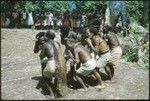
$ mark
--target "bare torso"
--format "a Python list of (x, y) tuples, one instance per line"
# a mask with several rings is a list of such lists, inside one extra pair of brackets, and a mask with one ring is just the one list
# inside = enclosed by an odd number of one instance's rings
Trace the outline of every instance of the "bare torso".
[(106, 35), (105, 36), (106, 40), (107, 38), (107, 42), (109, 46), (111, 49), (116, 47), (120, 45), (119, 42), (118, 38), (117, 37), (114, 33), (110, 33)]
[(86, 48), (81, 45), (76, 45), (74, 48), (74, 53), (75, 59), (79, 60), (81, 63), (85, 63), (87, 61), (92, 58), (89, 52)]
[(109, 46), (107, 45), (106, 41), (102, 39), (99, 35), (95, 35), (94, 37), (93, 35), (92, 42), (93, 46), (94, 46), (98, 54), (102, 54), (108, 51), (109, 51)]
[(40, 56), (41, 60), (42, 59), (45, 57), (49, 58), (47, 59), (50, 60), (54, 60), (55, 56), (54, 53), (55, 53), (53, 44), (52, 43), (49, 39), (47, 42), (43, 44), (42, 49)]

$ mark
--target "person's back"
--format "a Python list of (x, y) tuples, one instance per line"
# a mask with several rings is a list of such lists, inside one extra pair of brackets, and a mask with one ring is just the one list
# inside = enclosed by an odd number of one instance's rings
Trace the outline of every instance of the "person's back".
[(95, 34), (92, 39), (93, 45), (95, 48), (95, 49), (97, 52), (96, 61), (97, 59), (96, 64), (97, 70), (101, 68), (101, 69), (104, 68), (106, 72), (110, 79), (112, 78), (112, 73), (111, 75), (110, 67), (106, 66), (109, 61), (111, 60), (111, 56), (109, 47), (107, 43), (101, 36), (96, 33)]
[[(119, 41), (116, 35), (113, 33), (112, 28), (111, 26), (107, 25), (105, 25), (103, 31), (104, 33), (104, 37), (108, 44), (111, 50), (110, 49), (111, 57), (111, 61), (110, 59), (111, 63), (112, 63), (117, 66), (118, 65), (119, 67), (118, 63), (120, 62), (117, 60), (120, 60), (122, 53), (122, 49), (121, 49)], [(113, 75), (109, 78), (111, 79)]]
[(76, 45), (78, 46), (74, 47), (75, 53), (76, 51), (78, 55), (81, 62), (81, 63), (85, 63), (87, 61), (92, 58), (87, 49), (81, 45)]
[(83, 88), (84, 89), (79, 89), (79, 91), (87, 91), (87, 88), (82, 79), (81, 76), (86, 76), (90, 74), (90, 73), (94, 73), (94, 75), (96, 78), (97, 79), (99, 88), (103, 88), (102, 83), (102, 81), (100, 76), (98, 72), (97, 72), (95, 68), (96, 68), (96, 62), (94, 58), (92, 58), (92, 56), (88, 50), (80, 43), (80, 44), (75, 42), (75, 40), (73, 45), (72, 42), (68, 39), (67, 43), (69, 48), (74, 56), (75, 59), (73, 60), (77, 63), (75, 64), (79, 64), (78, 67), (80, 67), (76, 69), (75, 76), (76, 80), (80, 83)]
[(110, 46), (110, 49), (114, 48), (120, 45), (119, 41), (117, 37), (114, 33), (109, 32), (109, 33), (105, 35), (105, 37), (109, 46)]
[(41, 58), (47, 57), (49, 60), (54, 60), (54, 48), (52, 43), (51, 40), (48, 40), (47, 42), (43, 44), (42, 49), (44, 51), (41, 51), (45, 53), (44, 54)]

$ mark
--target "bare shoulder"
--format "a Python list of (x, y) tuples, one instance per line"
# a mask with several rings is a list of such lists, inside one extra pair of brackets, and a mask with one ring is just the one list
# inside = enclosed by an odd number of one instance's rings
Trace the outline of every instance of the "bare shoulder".
[(74, 50), (77, 52), (81, 51), (83, 48), (83, 46), (82, 45), (79, 45), (75, 46)]

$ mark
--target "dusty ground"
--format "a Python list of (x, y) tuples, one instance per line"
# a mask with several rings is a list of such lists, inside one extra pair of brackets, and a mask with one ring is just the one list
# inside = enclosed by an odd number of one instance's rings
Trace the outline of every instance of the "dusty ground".
[[(41, 77), (41, 73), (39, 57), (38, 54), (34, 54), (33, 51), (34, 43), (34, 39), (35, 35), (41, 30), (22, 29), (1, 29), (1, 97), (3, 101), (4, 99), (11, 100), (45, 100), (49, 98), (41, 93), (41, 89), (37, 89), (36, 87), (39, 81), (34, 78), (36, 78)], [(92, 86), (89, 86), (89, 88), (88, 92), (79, 92), (76, 90), (71, 89), (71, 93), (67, 94), (63, 99), (117, 99), (149, 99), (149, 70), (146, 70), (139, 67), (134, 63), (127, 63), (122, 60), (120, 61), (120, 65), (115, 71), (114, 82), (111, 83), (105, 82), (106, 86), (106, 88), (100, 91), (99, 91)]]

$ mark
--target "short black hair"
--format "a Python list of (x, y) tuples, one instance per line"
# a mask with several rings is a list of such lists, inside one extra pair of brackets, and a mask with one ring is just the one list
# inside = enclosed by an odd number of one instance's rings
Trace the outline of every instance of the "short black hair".
[(77, 33), (76, 33), (72, 31), (70, 31), (68, 37), (69, 38), (77, 39)]
[(91, 27), (89, 29), (90, 33), (94, 33), (94, 35), (97, 35), (99, 31), (98, 32), (97, 28)]
[(37, 39), (38, 39), (46, 35), (46, 33), (44, 32), (40, 32), (34, 37)]
[(65, 35), (63, 36), (68, 36), (70, 28), (69, 26), (63, 25), (60, 30), (61, 34)]
[(81, 31), (82, 35), (86, 35), (86, 32), (87, 28), (83, 28)]
[(104, 27), (106, 33), (110, 31), (112, 31), (112, 26), (105, 24)]
[(55, 33), (51, 31), (47, 31), (46, 36), (48, 39), (52, 39), (52, 41), (55, 37)]

